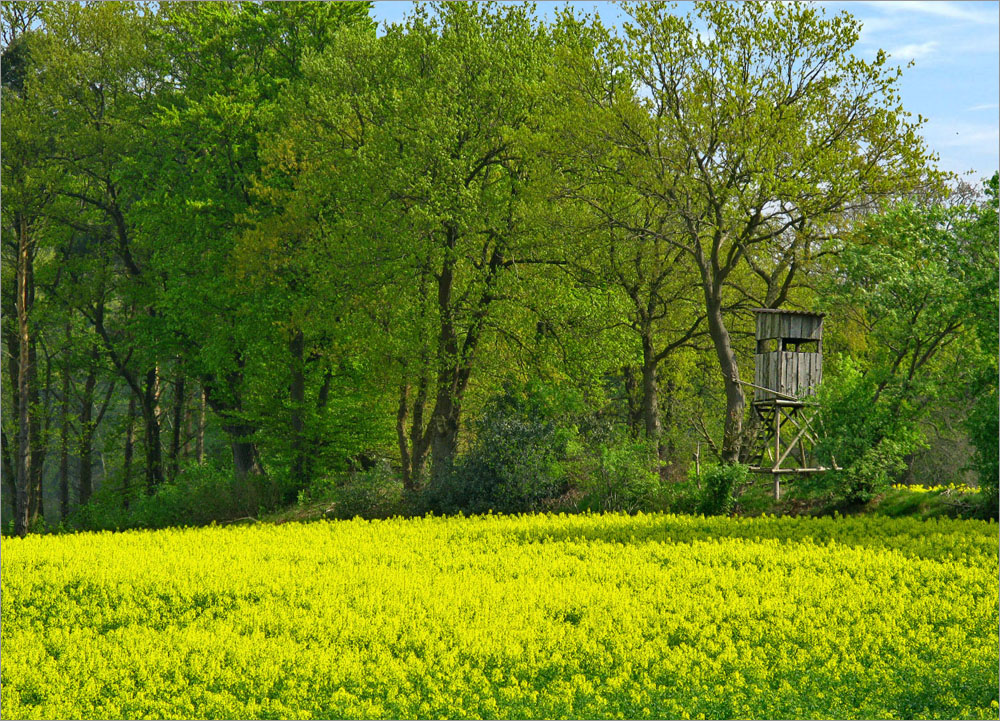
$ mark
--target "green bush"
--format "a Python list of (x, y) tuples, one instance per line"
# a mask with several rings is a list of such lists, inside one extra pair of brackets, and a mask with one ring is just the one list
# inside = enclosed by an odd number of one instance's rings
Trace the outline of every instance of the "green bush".
[(445, 513), (461, 511), (476, 513), (492, 510), (500, 512), (517, 512), (539, 510), (544, 500), (556, 497), (567, 488), (567, 462), (572, 453), (578, 449), (579, 430), (576, 421), (582, 401), (577, 394), (560, 387), (533, 381), (523, 385), (506, 384), (503, 392), (489, 401), (475, 426), (476, 439), (468, 453), (458, 459), (452, 471), (425, 491), (423, 499), (429, 510)]
[(750, 472), (748, 466), (740, 464), (708, 466), (703, 472), (701, 478), (702, 488), (698, 511), (707, 515), (725, 515), (732, 511), (735, 501), (735, 490), (747, 482)]
[(338, 486), (333, 487), (327, 497), (332, 503), (330, 515), (335, 518), (346, 519), (361, 517), (369, 519), (376, 518), (387, 518), (397, 515), (406, 515), (404, 488), (400, 477), (385, 463), (379, 463), (374, 468), (350, 474), (345, 482)]
[(533, 381), (523, 384), (506, 383), (503, 392), (489, 401), (475, 426), (476, 438), (469, 451), (458, 459), (451, 473), (425, 490), (423, 497), (424, 509), (440, 513), (527, 512), (554, 508), (627, 511), (656, 510), (664, 507), (663, 492), (652, 448), (643, 439), (634, 439), (614, 414), (594, 403), (586, 405), (580, 393), (572, 388)]
[(998, 456), (1000, 456), (1000, 423), (998, 423), (998, 398), (995, 378), (992, 378), (993, 388), (979, 396), (966, 422), (966, 426), (975, 449), (971, 465), (977, 474), (979, 486), (982, 490), (980, 496), (985, 514), (992, 518), (997, 518), (1000, 503), (998, 483), (1000, 479), (1000, 467), (998, 467)]
[(183, 469), (176, 479), (163, 484), (151, 495), (147, 495), (138, 487), (129, 496), (127, 509), (121, 489), (113, 484), (106, 484), (95, 493), (90, 502), (72, 511), (64, 526), (81, 530), (119, 530), (131, 528), (162, 528), (187, 525), (205, 525), (217, 521), (226, 521), (256, 516), (263, 510), (273, 508), (280, 502), (281, 493), (275, 482), (264, 476), (252, 476), (242, 480), (234, 480), (231, 469), (210, 464), (189, 466)]
[(593, 452), (593, 462), (589, 464), (587, 476), (583, 481), (586, 505), (595, 510), (634, 512), (640, 510), (652, 510), (662, 502), (662, 488), (659, 474), (655, 471), (655, 456), (653, 447), (647, 441), (630, 438), (623, 428), (605, 443), (598, 445)]
[(906, 469), (905, 457), (924, 446), (923, 436), (917, 425), (919, 410), (911, 406), (912, 388), (900, 387), (889, 378), (883, 378), (878, 368), (864, 374), (850, 358), (841, 358), (837, 374), (830, 374), (818, 390), (820, 435), (815, 451), (821, 462), (831, 468), (835, 462), (842, 470), (818, 474), (805, 482), (811, 489), (830, 493), (837, 500), (866, 503), (890, 487)]

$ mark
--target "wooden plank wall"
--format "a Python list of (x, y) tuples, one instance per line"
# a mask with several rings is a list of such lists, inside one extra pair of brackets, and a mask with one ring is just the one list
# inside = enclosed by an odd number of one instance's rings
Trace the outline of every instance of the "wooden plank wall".
[(766, 387), (799, 397), (806, 395), (819, 383), (822, 377), (822, 359), (820, 353), (792, 352), (782, 352), (780, 378), (776, 375), (774, 379), (779, 385), (767, 385)]
[[(778, 351), (755, 354), (755, 385), (797, 397), (809, 395), (822, 379), (822, 356), (820, 352), (803, 352)], [(823, 317), (772, 313), (759, 313), (756, 318), (757, 340), (777, 338), (800, 340), (821, 340)], [(777, 397), (774, 392), (754, 389), (754, 401), (773, 400)]]
[[(772, 353), (758, 354), (755, 355), (755, 385), (766, 388), (775, 389), (777, 381), (777, 366), (778, 352), (770, 352)], [(775, 394), (758, 388), (754, 390), (754, 400), (774, 400)]]
[(822, 317), (795, 315), (785, 315), (769, 313), (757, 314), (756, 323), (757, 339), (780, 338), (787, 338), (813, 340), (819, 340), (821, 336)]

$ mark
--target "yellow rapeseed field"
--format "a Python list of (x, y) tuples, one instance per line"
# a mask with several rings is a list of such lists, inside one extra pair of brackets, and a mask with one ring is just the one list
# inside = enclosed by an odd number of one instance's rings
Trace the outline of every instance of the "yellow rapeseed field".
[(2, 718), (535, 718), (998, 718), (998, 526), (980, 521), (892, 519), (703, 518), (662, 515), (527, 516), (336, 522), (33, 537), (2, 540)]

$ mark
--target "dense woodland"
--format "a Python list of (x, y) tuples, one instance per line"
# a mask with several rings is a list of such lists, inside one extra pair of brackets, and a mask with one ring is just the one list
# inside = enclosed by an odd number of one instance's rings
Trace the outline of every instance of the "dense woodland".
[(899, 98), (900, 69), (884, 53), (870, 61), (852, 54), (860, 23), (804, 4), (700, 3), (686, 13), (656, 4), (627, 5), (630, 21), (617, 30), (567, 8), (547, 22), (528, 5), (437, 4), (415, 8), (403, 24), (377, 30), (366, 3), (2, 3), (2, 489), (4, 529), (115, 528), (224, 521), (325, 498), (336, 515), (596, 508), (726, 511), (751, 482), (744, 469), (754, 433), (744, 380), (753, 378), (753, 307), (826, 311), (821, 450), (843, 469), (802, 481), (801, 492), (851, 502), (867, 502), (894, 481), (982, 483), (995, 514), (997, 472), (997, 179), (967, 183), (943, 174)]

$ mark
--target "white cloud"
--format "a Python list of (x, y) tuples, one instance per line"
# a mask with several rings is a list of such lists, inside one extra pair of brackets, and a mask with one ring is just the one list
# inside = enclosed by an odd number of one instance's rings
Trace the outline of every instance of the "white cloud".
[(996, 19), (996, 13), (972, 8), (977, 4), (966, 2), (955, 2), (912, 0), (901, 2), (895, 0), (887, 2), (869, 1), (864, 4), (897, 13), (916, 13), (981, 25), (995, 24)]
[(970, 112), (990, 110), (995, 110), (1000, 109), (1000, 103), (987, 103), (985, 104), (980, 104), (967, 108), (967, 111)]
[[(971, 148), (995, 156), (1000, 142), (1000, 128), (993, 124), (988, 123), (963, 121), (949, 118), (929, 122), (924, 134), (932, 148), (940, 149), (949, 148)], [(996, 161), (990, 161), (990, 166)]]
[(892, 50), (889, 53), (893, 58), (906, 61), (919, 59), (933, 54), (940, 42), (931, 40), (923, 43), (915, 44), (907, 44)]
[(942, 140), (941, 145), (945, 147), (979, 147), (986, 148), (990, 147), (997, 148), (999, 134), (997, 129), (993, 128), (985, 128), (981, 129), (971, 129), (965, 132), (956, 131), (953, 137)]

